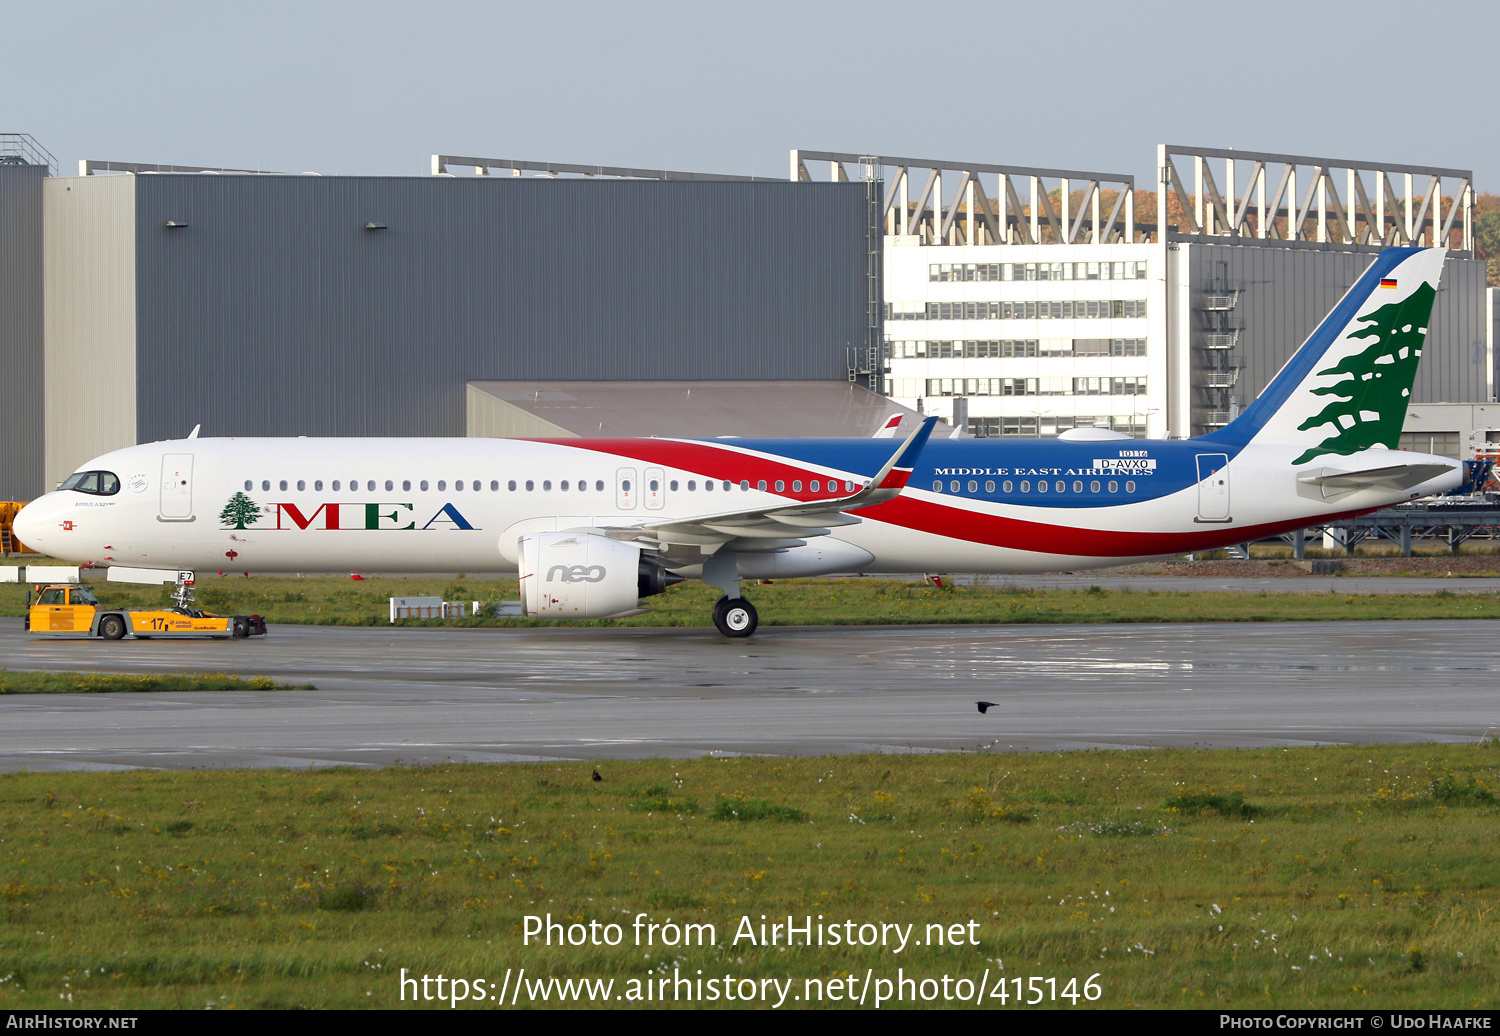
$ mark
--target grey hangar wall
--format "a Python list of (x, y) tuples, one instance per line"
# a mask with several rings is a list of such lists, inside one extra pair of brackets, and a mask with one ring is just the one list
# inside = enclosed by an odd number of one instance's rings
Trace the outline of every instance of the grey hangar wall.
[(201, 421), (204, 435), (465, 435), (467, 382), (474, 380), (844, 380), (848, 347), (866, 339), (866, 204), (863, 184), (466, 177), (352, 177), (138, 174), (46, 179), (48, 414), (89, 413), (88, 423), (48, 420), (48, 484), (94, 455), (132, 442), (181, 437)]

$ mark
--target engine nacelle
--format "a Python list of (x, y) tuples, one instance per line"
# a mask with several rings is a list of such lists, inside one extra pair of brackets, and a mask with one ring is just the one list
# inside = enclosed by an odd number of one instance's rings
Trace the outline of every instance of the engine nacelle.
[(578, 619), (604, 618), (635, 611), (640, 596), (661, 592), (667, 581), (678, 581), (642, 559), (639, 545), (585, 533), (539, 533), (519, 538), (520, 579), (523, 613), (529, 616)]

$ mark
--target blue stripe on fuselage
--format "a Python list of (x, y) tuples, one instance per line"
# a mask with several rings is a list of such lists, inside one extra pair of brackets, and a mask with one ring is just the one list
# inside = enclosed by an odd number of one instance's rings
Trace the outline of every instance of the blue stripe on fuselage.
[[(908, 484), (913, 489), (930, 490), (940, 481), (944, 495), (1033, 506), (1086, 508), (1111, 506), (1154, 499), (1181, 491), (1198, 483), (1198, 455), (1226, 455), (1231, 461), (1244, 446), (1195, 440), (1128, 439), (1076, 442), (1049, 439), (961, 439), (930, 440), (918, 457)], [(733, 446), (799, 462), (872, 477), (891, 456), (891, 440), (809, 439), (735, 439)], [(1037, 490), (1037, 482), (1044, 479), (1049, 483), (1045, 495)], [(1083, 492), (1074, 492), (1073, 481), (1083, 481)], [(1057, 480), (1066, 482), (1062, 493), (1055, 490)], [(1135, 492), (1126, 492), (1126, 481), (1135, 483)], [(1107, 490), (1111, 480), (1118, 484), (1116, 492)], [(1092, 482), (1100, 482), (1100, 492), (1092, 492)], [(1020, 488), (1023, 481), (1030, 485), (1025, 493)], [(1102, 469), (1095, 461), (1108, 462)], [(995, 490), (985, 491), (991, 481)]]

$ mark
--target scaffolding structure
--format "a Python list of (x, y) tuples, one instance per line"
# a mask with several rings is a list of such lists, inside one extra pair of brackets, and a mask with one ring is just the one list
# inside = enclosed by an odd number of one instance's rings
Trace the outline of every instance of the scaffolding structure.
[[(1158, 146), (1157, 222), (1169, 241), (1266, 245), (1374, 252), (1392, 246), (1445, 244), (1465, 258), (1474, 252), (1472, 171), (1425, 166), (1162, 144)], [(1183, 170), (1191, 171), (1192, 189), (1184, 185)], [(1212, 169), (1222, 168), (1222, 189)], [(1179, 211), (1169, 212), (1174, 199)]]
[(0, 133), (0, 164), (14, 164), (47, 166), (49, 175), (57, 175), (57, 159), (31, 135), (24, 133)]
[[(828, 179), (843, 182), (855, 177), (870, 179), (864, 169), (874, 165), (885, 183), (881, 220), (886, 236), (915, 236), (923, 245), (1060, 244), (1100, 244), (1146, 240), (1145, 229), (1135, 225), (1134, 177), (1124, 174), (793, 149), (790, 153), (790, 180), (811, 181), (816, 163), (827, 163)], [(918, 190), (913, 173), (925, 172)]]

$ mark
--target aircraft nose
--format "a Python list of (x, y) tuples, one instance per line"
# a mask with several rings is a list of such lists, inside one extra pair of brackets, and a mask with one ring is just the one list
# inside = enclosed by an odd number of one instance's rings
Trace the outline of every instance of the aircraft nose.
[(49, 553), (46, 542), (50, 516), (55, 509), (49, 501), (51, 493), (24, 506), (15, 516), (12, 526), (15, 537), (28, 548), (39, 553), (45, 554)]

